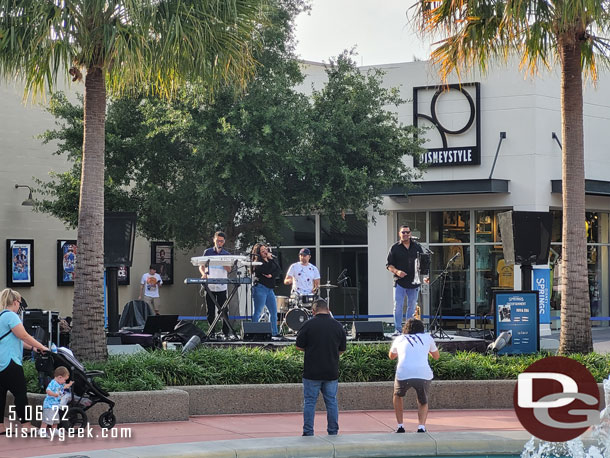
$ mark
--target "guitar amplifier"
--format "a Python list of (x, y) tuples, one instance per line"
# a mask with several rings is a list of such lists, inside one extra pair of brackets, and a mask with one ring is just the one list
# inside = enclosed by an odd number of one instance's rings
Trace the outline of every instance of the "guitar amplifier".
[(44, 341), (42, 343), (48, 347), (50, 347), (51, 341), (60, 347), (59, 312), (34, 309), (23, 310), (22, 320), (25, 330), (33, 337), (39, 327), (45, 332)]

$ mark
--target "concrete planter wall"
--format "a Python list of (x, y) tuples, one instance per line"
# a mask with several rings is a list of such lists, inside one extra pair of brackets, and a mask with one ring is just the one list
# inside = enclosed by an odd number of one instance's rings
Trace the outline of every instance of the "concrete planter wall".
[[(116, 403), (115, 414), (119, 423), (167, 421), (183, 421), (188, 419), (189, 415), (210, 415), (252, 413), (297, 412), (302, 411), (302, 384), (275, 384), (273, 385), (223, 385), (174, 387), (159, 391), (131, 392), (112, 392), (111, 399)], [(512, 409), (516, 380), (494, 380), (492, 381), (433, 381), (430, 393), (429, 405), (431, 409)], [(339, 383), (339, 410), (385, 410), (392, 409), (393, 382), (372, 382), (370, 383)], [(99, 415), (106, 410), (106, 405), (102, 404), (94, 407), (87, 412), (90, 423), (97, 424)], [(405, 407), (410, 410), (415, 408), (415, 393), (411, 389), (405, 400)], [(43, 395), (29, 394), (30, 403), (37, 405), (42, 404)], [(600, 409), (605, 407), (602, 384), (599, 384), (601, 399)], [(324, 409), (323, 402), (320, 396), (318, 409)], [(7, 408), (13, 401), (9, 395)]]

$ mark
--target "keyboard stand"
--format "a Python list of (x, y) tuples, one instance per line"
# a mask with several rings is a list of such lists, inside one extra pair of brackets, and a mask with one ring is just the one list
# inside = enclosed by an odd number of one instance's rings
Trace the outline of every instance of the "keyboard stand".
[(233, 338), (237, 340), (238, 338), (237, 334), (234, 331), (229, 319), (228, 312), (230, 302), (236, 293), (240, 285), (241, 284), (231, 284), (232, 288), (225, 301), (224, 304), (220, 305), (217, 300), (215, 295), (213, 295), (209, 289), (208, 284), (203, 284), (206, 291), (206, 294), (210, 294), (215, 305), (217, 310), (217, 313), (213, 323), (210, 324), (208, 332), (206, 336), (208, 341), (216, 325), (221, 318), (226, 325), (227, 325)]

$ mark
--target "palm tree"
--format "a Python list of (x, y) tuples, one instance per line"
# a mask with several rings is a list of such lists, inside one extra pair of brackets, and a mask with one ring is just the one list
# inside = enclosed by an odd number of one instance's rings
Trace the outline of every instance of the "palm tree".
[(444, 79), (452, 72), (465, 68), (478, 68), (485, 71), (490, 62), (518, 56), (524, 68), (534, 75), (539, 65), (550, 67), (559, 61), (561, 72), (562, 169), (563, 209), (562, 254), (564, 266), (562, 277), (560, 353), (591, 352), (592, 348), (586, 255), (584, 150), (582, 85), (584, 75), (596, 80), (598, 63), (608, 64), (610, 44), (606, 35), (610, 24), (610, 0), (418, 0), (413, 7), (423, 33), (441, 33), (442, 39), (432, 54), (432, 60), (440, 65), (440, 72)]
[(16, 77), (26, 81), (26, 94), (38, 95), (53, 88), (60, 79), (69, 73), (76, 82), (85, 74), (84, 111), (84, 133), (78, 227), (78, 260), (75, 273), (73, 346), (79, 356), (88, 360), (103, 359), (107, 356), (103, 323), (103, 258), (105, 117), (107, 93), (118, 94), (130, 89), (170, 96), (187, 78), (207, 82), (244, 82), (252, 72), (255, 62), (252, 56), (252, 45), (264, 16), (264, 0), (0, 0), (0, 76), (6, 79)]

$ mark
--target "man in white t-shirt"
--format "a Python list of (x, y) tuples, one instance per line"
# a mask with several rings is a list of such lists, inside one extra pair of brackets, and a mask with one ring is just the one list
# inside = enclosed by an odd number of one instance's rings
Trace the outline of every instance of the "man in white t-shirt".
[(393, 360), (398, 358), (394, 387), (393, 404), (398, 425), (396, 433), (405, 433), (403, 422), (403, 398), (409, 388), (413, 387), (417, 394), (418, 416), (419, 424), (417, 432), (422, 433), (426, 432), (425, 424), (428, 412), (428, 392), (433, 376), (428, 360), (428, 354), (435, 359), (439, 359), (439, 351), (431, 335), (426, 333), (423, 322), (415, 318), (409, 318), (403, 328), (403, 334), (395, 338), (389, 352), (389, 358)]
[(161, 276), (156, 271), (156, 265), (150, 264), (149, 272), (142, 275), (140, 293), (138, 300), (143, 300), (149, 304), (153, 309), (156, 315), (159, 315), (160, 301), (159, 289), (163, 282)]
[(310, 263), (311, 253), (308, 248), (302, 248), (299, 253), (299, 262), (292, 264), (289, 268), (283, 284), (292, 285), (292, 293), (298, 296), (303, 295), (309, 295), (316, 294), (319, 288), (320, 282), (320, 273), (316, 266)]

